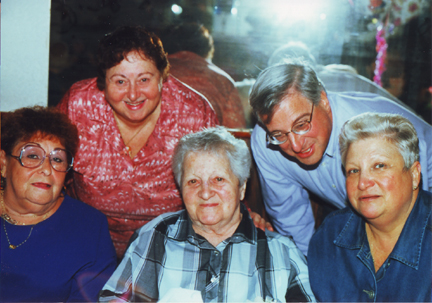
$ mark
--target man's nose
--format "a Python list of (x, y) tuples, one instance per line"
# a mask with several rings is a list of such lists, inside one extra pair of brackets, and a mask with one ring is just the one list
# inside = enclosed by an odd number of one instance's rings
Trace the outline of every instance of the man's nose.
[(288, 134), (288, 140), (293, 151), (293, 152), (298, 153), (302, 151), (304, 140), (302, 137), (302, 136), (295, 134), (291, 132), (291, 133)]

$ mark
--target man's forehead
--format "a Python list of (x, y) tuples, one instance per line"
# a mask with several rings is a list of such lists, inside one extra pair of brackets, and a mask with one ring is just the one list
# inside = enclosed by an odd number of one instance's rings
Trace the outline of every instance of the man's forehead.
[(298, 93), (294, 94), (291, 94), (284, 96), (279, 104), (274, 108), (272, 116), (270, 120), (265, 124), (272, 124), (272, 122), (276, 122), (274, 120), (282, 119), (288, 121), (294, 121), (299, 118), (306, 114), (309, 114), (311, 106), (312, 106), (312, 102), (302, 95)]
[(291, 90), (283, 96), (280, 100), (279, 104), (275, 108), (273, 112), (275, 113), (276, 111), (282, 107), (286, 110), (302, 108), (303, 107), (308, 107), (312, 105), (312, 101), (297, 91)]

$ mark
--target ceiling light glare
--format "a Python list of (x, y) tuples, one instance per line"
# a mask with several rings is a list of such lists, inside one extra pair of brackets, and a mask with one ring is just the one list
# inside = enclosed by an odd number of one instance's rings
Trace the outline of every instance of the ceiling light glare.
[(181, 14), (183, 10), (182, 7), (176, 4), (173, 4), (171, 8), (172, 12), (177, 15)]

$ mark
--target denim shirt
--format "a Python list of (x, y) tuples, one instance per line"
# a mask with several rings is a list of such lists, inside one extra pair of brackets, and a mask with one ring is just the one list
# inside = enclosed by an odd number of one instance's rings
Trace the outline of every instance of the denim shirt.
[(324, 222), (311, 239), (308, 253), (309, 275), (312, 289), (318, 301), (371, 302), (395, 301), (408, 302), (419, 302), (432, 301), (431, 289), (432, 283), (431, 253), (432, 241), (431, 213), (432, 209), (432, 193), (420, 190), (419, 195), (393, 250), (376, 274), (365, 229), (365, 221), (349, 208), (337, 211), (328, 216)]

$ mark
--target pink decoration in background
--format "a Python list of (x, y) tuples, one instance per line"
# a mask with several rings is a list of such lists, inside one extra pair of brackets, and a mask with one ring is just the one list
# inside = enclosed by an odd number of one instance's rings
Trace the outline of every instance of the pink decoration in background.
[(377, 43), (376, 47), (377, 55), (375, 63), (374, 77), (373, 79), (375, 83), (381, 86), (382, 86), (381, 77), (382, 74), (385, 70), (385, 64), (387, 45), (385, 37), (385, 29), (383, 25), (379, 26), (378, 25), (376, 37)]

